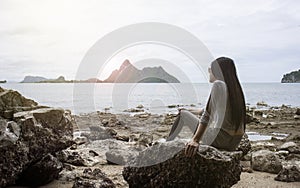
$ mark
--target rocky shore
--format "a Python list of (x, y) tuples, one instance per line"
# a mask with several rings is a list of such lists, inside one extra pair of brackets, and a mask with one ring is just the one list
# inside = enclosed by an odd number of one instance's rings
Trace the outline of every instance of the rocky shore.
[[(199, 186), (230, 187), (300, 187), (300, 131), (299, 126), (300, 118), (300, 109), (287, 106), (271, 107), (264, 103), (259, 103), (254, 107), (247, 107), (247, 127), (248, 137), (241, 143), (238, 151), (232, 152), (220, 151), (210, 146), (200, 146), (198, 154), (192, 159), (188, 159), (181, 153), (185, 143), (192, 135), (188, 129), (184, 129), (177, 140), (170, 142), (164, 141), (177, 114), (152, 114), (141, 112), (135, 113), (113, 114), (106, 112), (96, 112), (87, 114), (73, 115), (68, 111), (41, 106), (29, 99), (25, 98), (17, 92), (0, 88), (0, 123), (1, 127), (0, 142), (1, 155), (0, 160), (0, 187), (12, 186), (16, 187), (20, 186), (65, 187), (130, 187), (160, 187), (164, 185), (175, 187)], [(144, 108), (141, 104), (138, 109)]]

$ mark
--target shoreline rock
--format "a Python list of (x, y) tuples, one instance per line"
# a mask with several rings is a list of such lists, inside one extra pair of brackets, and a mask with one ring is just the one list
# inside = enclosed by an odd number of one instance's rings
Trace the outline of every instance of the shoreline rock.
[[(61, 169), (58, 161), (54, 158), (48, 155), (71, 146), (73, 143), (73, 127), (71, 115), (62, 109), (54, 108), (40, 108), (34, 100), (27, 99), (17, 92), (10, 90), (3, 90), (0, 94), (0, 113), (8, 109), (13, 110), (13, 116), (8, 119), (4, 119), (0, 117), (0, 154), (0, 187), (5, 187), (13, 184), (17, 181), (19, 177), (26, 177), (27, 183), (31, 186), (39, 185), (47, 183), (55, 178)], [(34, 174), (34, 169), (42, 169), (38, 175)], [(52, 174), (48, 176), (48, 172), (52, 172)], [(21, 175), (27, 170), (28, 173)], [(20, 178), (21, 183), (25, 181)], [(32, 111), (23, 111), (28, 109)]]
[(130, 187), (230, 187), (240, 180), (241, 168), (239, 161), (242, 155), (242, 151), (230, 152), (222, 152), (210, 146), (200, 145), (196, 156), (192, 158), (187, 158), (184, 153), (185, 143), (179, 140), (168, 142), (160, 143), (149, 148), (140, 153), (136, 158), (129, 162), (123, 170), (123, 177), (128, 183)]

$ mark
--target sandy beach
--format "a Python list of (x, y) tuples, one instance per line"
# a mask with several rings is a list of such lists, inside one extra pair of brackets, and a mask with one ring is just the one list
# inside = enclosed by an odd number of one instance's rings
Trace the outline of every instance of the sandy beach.
[[(181, 156), (179, 152), (183, 150), (180, 145), (189, 141), (193, 134), (188, 128), (183, 128), (177, 139), (171, 142), (165, 142), (171, 127), (178, 114), (153, 114), (145, 112), (143, 105), (139, 105), (135, 108), (121, 114), (110, 113), (109, 109), (104, 112), (98, 111), (91, 113), (76, 115), (72, 115), (70, 111), (62, 109), (39, 106), (35, 101), (25, 98), (16, 91), (1, 89), (2, 95), (2, 111), (1, 118), (2, 144), (0, 148), (3, 153), (2, 160), (8, 161), (1, 170), (13, 175), (1, 174), (7, 176), (1, 180), (3, 184), (12, 184), (17, 181), (17, 185), (28, 184), (39, 182), (39, 187), (51, 188), (58, 187), (84, 187), (88, 186), (117, 187), (123, 188), (129, 187), (124, 170), (132, 167), (127, 164), (141, 157), (141, 153), (150, 152), (160, 146), (168, 148), (168, 143), (180, 149), (162, 161), (151, 163), (146, 168), (162, 164), (167, 160), (171, 162), (176, 159), (180, 161), (174, 162), (175, 166), (179, 163), (183, 164), (183, 168), (191, 160)], [(256, 106), (247, 106), (246, 131), (248, 139), (242, 141), (238, 151), (232, 152), (220, 151), (212, 147), (201, 145), (195, 159), (203, 160), (213, 164), (203, 168), (220, 168), (219, 171), (211, 171), (208, 177), (227, 175), (222, 171), (225, 164), (225, 171), (233, 174), (234, 181), (224, 180), (227, 188), (232, 185), (236, 188), (249, 187), (299, 187), (300, 135), (299, 123), (300, 119), (300, 109), (284, 105), (277, 107), (272, 107), (260, 101)], [(236, 171), (232, 171), (227, 164), (232, 164)], [(14, 173), (19, 173), (21, 178), (14, 177)], [(158, 150), (158, 155), (165, 155)], [(176, 150), (171, 150), (164, 153), (173, 152)], [(162, 167), (159, 171), (165, 171)], [(169, 169), (176, 172), (174, 168)], [(11, 103), (11, 98), (15, 99)], [(44, 182), (49, 182), (46, 186)], [(37, 170), (41, 173), (36, 174)]]
[[(111, 129), (115, 131), (115, 138), (119, 140), (129, 141), (132, 138), (136, 138), (137, 142), (140, 134), (145, 133), (154, 137), (150, 139), (155, 141), (166, 137), (173, 121), (174, 121), (175, 115), (157, 115), (141, 113), (138, 113), (134, 115), (122, 114), (117, 115), (103, 112), (97, 112), (78, 116), (74, 116), (79, 130), (87, 130), (87, 125), (91, 125), (93, 121), (97, 124), (101, 123), (107, 129)], [(292, 108), (285, 106), (280, 107), (256, 108), (249, 108), (248, 112), (251, 116), (252, 120), (247, 125), (247, 132), (254, 132), (263, 135), (270, 135), (271, 139), (263, 140), (251, 141), (252, 145), (259, 143), (271, 143), (278, 147), (284, 143), (292, 140), (294, 142), (299, 146), (299, 137), (300, 133), (298, 116), (296, 114), (297, 108)], [(240, 181), (232, 187), (234, 188), (253, 187), (276, 187), (280, 188), (287, 187), (300, 187), (300, 182), (288, 182), (275, 181), (276, 174), (251, 170), (251, 172), (242, 172)], [(117, 187), (128, 187), (128, 185), (122, 176), (123, 165), (112, 165), (105, 162), (103, 164), (94, 166), (98, 167), (114, 182)], [(45, 188), (64, 187), (72, 187), (72, 181), (68, 182), (57, 180), (46, 186), (44, 186)], [(273, 133), (281, 133), (288, 136), (281, 138), (276, 138)], [(251, 165), (247, 167), (251, 169)], [(187, 135), (191, 133), (186, 132)]]

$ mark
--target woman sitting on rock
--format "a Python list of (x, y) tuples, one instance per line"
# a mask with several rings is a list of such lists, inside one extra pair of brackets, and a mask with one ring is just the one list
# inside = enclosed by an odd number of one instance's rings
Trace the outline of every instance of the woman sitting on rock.
[(205, 109), (199, 119), (192, 112), (185, 110), (180, 110), (179, 114), (173, 125), (168, 138), (167, 141), (173, 140), (179, 133), (184, 126), (187, 126), (195, 133), (192, 139), (186, 146), (185, 154), (190, 157), (196, 155), (200, 140), (202, 144), (209, 145), (219, 149), (231, 151), (235, 150), (239, 144), (245, 131), (245, 101), (243, 92), (236, 73), (236, 69), (232, 59), (224, 57), (220, 57), (212, 62), (209, 70), (209, 81), (213, 83), (210, 95)]

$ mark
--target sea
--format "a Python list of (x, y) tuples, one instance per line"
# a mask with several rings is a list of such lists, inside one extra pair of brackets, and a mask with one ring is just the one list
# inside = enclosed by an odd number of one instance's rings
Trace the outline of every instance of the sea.
[[(142, 107), (147, 112), (158, 114), (171, 113), (176, 113), (179, 108), (204, 108), (211, 89), (211, 84), (205, 83), (5, 83), (0, 85), (3, 88), (16, 90), (26, 97), (34, 100), (41, 105), (55, 107), (59, 107), (71, 110), (73, 114), (80, 114), (98, 111), (104, 111), (114, 113), (128, 113), (126, 110), (138, 107)], [(270, 106), (275, 106), (288, 105), (292, 107), (300, 107), (300, 84), (294, 83), (282, 84), (284, 83), (242, 83), (242, 87), (245, 95), (246, 103), (250, 106), (254, 106), (259, 102), (264, 102)]]

